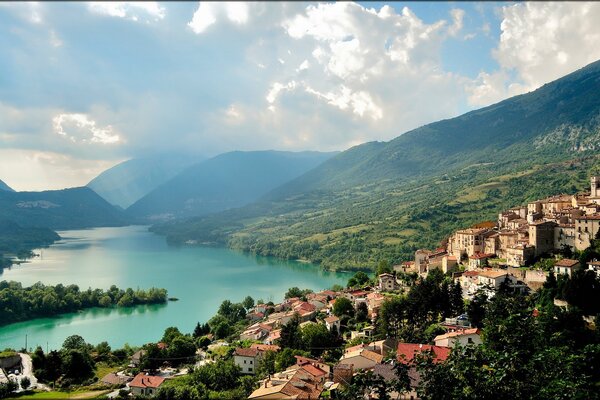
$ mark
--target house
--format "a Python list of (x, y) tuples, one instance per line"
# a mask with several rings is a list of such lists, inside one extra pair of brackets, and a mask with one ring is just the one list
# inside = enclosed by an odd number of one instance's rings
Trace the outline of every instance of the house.
[(138, 367), (141, 363), (142, 358), (143, 358), (146, 353), (146, 351), (144, 350), (138, 350), (138, 351), (134, 353), (131, 357), (131, 364), (136, 367)]
[(376, 364), (380, 364), (383, 360), (383, 356), (382, 355), (372, 351), (365, 348), (356, 350), (348, 351), (343, 355), (338, 363), (338, 364), (352, 365), (353, 370), (372, 369)]
[(260, 352), (257, 348), (236, 348), (233, 354), (234, 360), (235, 365), (239, 367), (242, 373), (247, 374), (255, 374)]
[(468, 265), (470, 270), (475, 270), (479, 268), (482, 268), (488, 265), (488, 260), (495, 257), (495, 254), (479, 253), (477, 253), (470, 256), (469, 257), (469, 263)]
[(555, 264), (554, 269), (555, 274), (565, 274), (571, 277), (573, 271), (580, 268), (580, 264), (578, 260), (566, 259), (561, 259)]
[(339, 333), (340, 331), (340, 319), (333, 315), (324, 319), (325, 324), (328, 330), (331, 331), (335, 328), (335, 331)]
[(430, 352), (433, 358), (433, 363), (438, 363), (446, 361), (450, 354), (451, 350), (449, 347), (436, 346), (424, 344), (398, 343), (396, 355), (397, 357), (397, 361), (406, 364), (411, 364), (416, 355), (425, 353), (426, 352)]
[(165, 378), (157, 376), (148, 375), (141, 373), (136, 375), (133, 380), (128, 384), (131, 389), (131, 393), (135, 396), (151, 397), (155, 396), (158, 390), (165, 380)]
[(358, 338), (367, 338), (365, 339), (371, 338), (375, 329), (373, 326), (366, 326), (360, 331), (352, 331), (350, 332), (351, 336), (351, 340)]
[(264, 320), (264, 313), (260, 312), (251, 312), (247, 314), (246, 315), (246, 319), (247, 319), (253, 322), (262, 320), (263, 318)]
[(318, 399), (323, 391), (323, 386), (311, 379), (309, 374), (295, 373), (293, 375), (287, 374), (286, 376), (285, 371), (276, 375), (272, 378), (270, 377), (260, 383), (259, 387), (247, 398), (252, 399), (262, 399), (301, 400)]
[(240, 340), (261, 340), (269, 335), (272, 330), (272, 326), (266, 323), (257, 323), (248, 327), (245, 331), (240, 334)]
[(234, 364), (238, 366), (243, 374), (255, 374), (257, 365), (260, 359), (264, 354), (265, 352), (270, 351), (276, 352), (280, 350), (280, 347), (276, 345), (272, 345), (253, 343), (250, 348), (236, 348), (233, 354), (234, 358)]
[(595, 272), (596, 274), (600, 276), (600, 261), (595, 260), (593, 261), (588, 262), (587, 267), (588, 265), (588, 270)]
[(344, 292), (344, 297), (348, 298), (355, 306), (360, 302), (366, 302), (366, 297), (370, 293), (366, 291), (361, 289), (356, 289), (358, 290), (352, 290), (345, 293)]
[(389, 273), (384, 273), (379, 275), (378, 280), (379, 281), (378, 286), (381, 291), (393, 291), (398, 290), (399, 286), (396, 281), (396, 277), (393, 275)]
[(281, 338), (281, 329), (276, 329), (278, 330), (274, 330), (269, 333), (268, 337), (263, 340), (263, 343), (268, 345), (272, 345)]
[(124, 385), (132, 379), (131, 377), (123, 375), (118, 375), (113, 372), (106, 375), (102, 378), (100, 382), (106, 385), (111, 386), (122, 386)]
[(480, 330), (476, 328), (472, 328), (470, 329), (464, 329), (446, 333), (442, 335), (438, 335), (434, 340), (436, 346), (447, 347), (454, 347), (457, 342), (462, 346), (465, 346), (471, 344), (479, 345), (483, 343), (480, 336)]

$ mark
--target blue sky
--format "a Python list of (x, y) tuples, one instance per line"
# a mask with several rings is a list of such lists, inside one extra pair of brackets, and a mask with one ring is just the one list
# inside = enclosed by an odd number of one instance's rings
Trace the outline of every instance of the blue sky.
[(232, 150), (343, 150), (366, 141), (389, 140), (420, 125), (460, 114), (536, 88), (600, 58), (600, 3), (365, 2), (361, 3), (133, 3), (113, 2), (109, 3), (0, 3), (0, 178), (19, 191), (84, 185), (102, 170), (129, 158), (168, 152), (213, 155)]

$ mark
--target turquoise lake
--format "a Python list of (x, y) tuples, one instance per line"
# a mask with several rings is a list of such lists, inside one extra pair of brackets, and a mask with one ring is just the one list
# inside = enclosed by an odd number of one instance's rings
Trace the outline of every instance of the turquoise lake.
[(121, 288), (140, 288), (159, 287), (167, 289), (170, 297), (177, 297), (179, 301), (161, 305), (113, 309), (93, 309), (52, 318), (39, 319), (0, 327), (0, 350), (9, 347), (18, 349), (23, 348), (27, 334), (27, 347), (34, 348), (38, 345), (52, 349), (60, 348), (66, 336), (79, 333), (88, 343), (96, 344), (106, 340), (114, 349), (127, 343), (137, 346), (160, 339), (165, 328), (176, 325), (182, 332), (191, 332), (197, 322), (204, 322), (214, 315), (221, 302), (226, 299), (237, 302), (249, 295), (256, 299), (281, 301), (288, 288), (294, 286), (316, 290), (324, 289), (336, 284), (345, 284), (350, 275), (322, 271), (316, 265), (248, 255), (223, 248), (189, 247), (178, 248), (168, 246), (163, 238), (147, 231), (147, 227), (131, 226), (120, 228), (103, 228), (59, 232), (63, 240), (48, 248), (35, 251), (41, 255), (26, 263), (3, 270), (0, 280), (14, 280), (28, 286), (39, 281), (45, 284), (76, 284), (83, 290), (89, 287), (107, 289), (113, 284)]

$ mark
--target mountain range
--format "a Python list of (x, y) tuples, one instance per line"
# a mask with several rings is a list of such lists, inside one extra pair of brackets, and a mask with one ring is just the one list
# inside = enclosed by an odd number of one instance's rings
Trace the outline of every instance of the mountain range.
[(146, 220), (168, 219), (204, 215), (249, 204), (280, 185), (293, 179), (314, 168), (336, 153), (268, 151), (236, 151), (219, 155), (215, 157), (195, 164), (187, 168), (168, 181), (156, 188), (126, 209), (129, 215)]
[(202, 157), (177, 154), (165, 154), (154, 156), (127, 160), (105, 171), (91, 181), (87, 185), (110, 203), (125, 209), (157, 187), (164, 183), (195, 162), (201, 161)]
[(589, 175), (600, 173), (600, 164), (596, 153), (600, 145), (600, 63), (596, 62), (533, 91), (457, 117), (432, 123), (405, 133), (388, 142), (372, 142), (357, 146), (336, 155), (317, 167), (271, 191), (253, 204), (201, 218), (194, 218), (153, 227), (154, 231), (164, 234), (170, 243), (181, 243), (191, 240), (204, 243), (216, 243), (259, 254), (312, 260), (330, 268), (362, 268), (372, 266), (381, 258), (396, 262), (412, 258), (412, 253), (420, 246), (434, 246), (454, 229), (485, 219), (494, 219), (501, 209), (561, 191), (573, 192), (586, 188)]

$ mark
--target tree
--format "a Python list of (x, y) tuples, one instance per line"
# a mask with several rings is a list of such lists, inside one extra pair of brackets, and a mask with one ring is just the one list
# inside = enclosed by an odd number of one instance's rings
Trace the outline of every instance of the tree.
[(165, 329), (161, 342), (165, 343), (169, 346), (173, 341), (173, 340), (182, 336), (184, 335), (179, 331), (180, 330), (176, 327), (169, 327)]
[(488, 300), (486, 294), (480, 291), (478, 291), (469, 303), (467, 308), (467, 312), (470, 321), (473, 326), (481, 328), (483, 325), (483, 320), (486, 314), (486, 305)]
[(353, 316), (354, 312), (354, 308), (351, 301), (344, 297), (338, 297), (335, 301), (333, 308), (333, 314), (338, 317), (342, 317), (344, 315), (349, 316)]
[(30, 379), (26, 376), (22, 378), (20, 382), (20, 385), (23, 390), (27, 390), (29, 387), (31, 383)]
[(449, 301), (451, 310), (453, 315), (461, 315), (464, 311), (464, 302), (462, 296), (462, 288), (460, 283), (461, 282), (457, 281), (451, 285), (451, 289), (449, 295), (450, 297)]
[(277, 372), (283, 371), (292, 365), (296, 364), (296, 360), (295, 356), (305, 356), (305, 357), (309, 356), (309, 353), (298, 349), (284, 348), (276, 354), (275, 359), (275, 368)]
[(391, 273), (393, 272), (392, 268), (390, 264), (387, 260), (381, 260), (378, 264), (376, 270), (376, 277), (384, 273)]
[(364, 272), (363, 271), (359, 271), (355, 273), (353, 277), (349, 279), (348, 284), (347, 286), (350, 287), (363, 286), (369, 282), (370, 280), (369, 276)]
[(355, 318), (357, 322), (364, 322), (368, 321), (368, 307), (366, 303), (364, 302), (359, 302), (356, 308)]
[(196, 351), (196, 347), (194, 342), (192, 338), (184, 336), (180, 336), (173, 339), (168, 349), (168, 354), (171, 359), (172, 363), (177, 364), (188, 362), (192, 361), (195, 355)]
[(62, 370), (66, 378), (71, 379), (76, 382), (81, 382), (93, 376), (93, 373), (95, 366), (88, 352), (84, 350), (74, 349), (70, 349), (68, 350), (63, 350), (61, 355), (62, 361)]
[(242, 303), (244, 307), (248, 310), (253, 308), (255, 304), (254, 299), (250, 296), (246, 296)]
[(68, 337), (67, 337), (63, 343), (63, 344), (62, 348), (66, 350), (80, 350), (87, 349), (88, 347), (87, 343), (85, 341), (81, 336), (77, 335), (72, 335)]
[(44, 375), (47, 380), (53, 382), (53, 387), (56, 380), (61, 376), (63, 367), (62, 364), (62, 359), (58, 351), (54, 350), (49, 352), (46, 359)]
[(303, 344), (303, 347), (316, 357), (321, 355), (323, 351), (332, 346), (332, 336), (324, 324), (310, 324), (301, 329)]
[(198, 338), (210, 333), (210, 328), (208, 324), (206, 323), (202, 325), (198, 322), (194, 329), (193, 336), (196, 338)]
[(405, 297), (391, 297), (393, 298), (386, 299), (382, 305), (379, 312), (376, 324), (379, 334), (386, 337), (398, 338), (407, 318), (407, 311), (408, 305)]
[(299, 326), (299, 317), (297, 313), (294, 313), (293, 317), (282, 327), (279, 342), (280, 346), (283, 348), (301, 349), (303, 344), (302, 339), (302, 335)]

